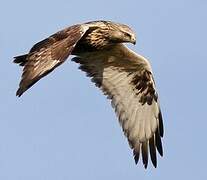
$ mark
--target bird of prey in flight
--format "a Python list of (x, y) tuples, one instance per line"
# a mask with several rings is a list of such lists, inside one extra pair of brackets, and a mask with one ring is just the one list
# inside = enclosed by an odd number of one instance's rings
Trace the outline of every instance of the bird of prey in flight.
[(126, 47), (123, 43), (129, 43), (136, 44), (136, 39), (135, 34), (130, 27), (126, 25), (109, 21), (93, 21), (85, 23), (74, 25), (64, 29), (35, 44), (27, 54), (14, 57), (14, 62), (23, 67), (23, 74), (16, 95), (20, 96), (28, 89), (39, 80), (48, 74), (61, 64), (65, 62), (69, 55), (75, 55), (72, 61), (80, 64), (80, 69), (86, 72), (87, 76), (91, 77), (92, 82), (103, 91), (104, 94), (110, 99), (124, 133), (128, 140), (130, 146), (133, 151), (135, 162), (137, 165), (141, 153), (142, 161), (145, 168), (147, 168), (149, 155), (155, 168), (157, 165), (157, 151), (162, 157), (163, 153), (161, 138), (163, 137), (163, 125), (159, 102), (151, 67), (147, 59)]

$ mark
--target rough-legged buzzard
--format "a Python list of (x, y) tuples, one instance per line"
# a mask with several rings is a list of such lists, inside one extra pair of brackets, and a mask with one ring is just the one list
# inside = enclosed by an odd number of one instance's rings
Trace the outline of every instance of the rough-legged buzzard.
[(151, 160), (154, 166), (157, 167), (157, 161), (156, 150), (162, 157), (163, 153), (161, 138), (163, 135), (163, 122), (153, 76), (151, 68), (148, 60), (132, 51), (122, 44), (127, 42), (135, 44), (136, 40), (135, 33), (127, 26), (122, 24), (106, 21), (95, 21), (86, 23), (74, 25), (56, 33), (34, 45), (28, 53), (20, 56), (15, 57), (14, 63), (18, 63), (19, 65), (24, 67), (21, 81), (18, 89), (16, 95), (20, 96), (35, 83), (52, 71), (66, 60), (69, 55), (77, 55), (72, 60), (80, 64), (80, 69), (86, 72), (87, 76), (91, 77), (92, 80), (104, 93), (110, 99), (115, 110), (125, 135), (128, 139), (129, 144), (133, 151), (135, 162), (138, 163), (140, 152), (142, 155), (142, 160), (145, 168), (147, 168), (148, 162), (148, 154), (150, 154)]

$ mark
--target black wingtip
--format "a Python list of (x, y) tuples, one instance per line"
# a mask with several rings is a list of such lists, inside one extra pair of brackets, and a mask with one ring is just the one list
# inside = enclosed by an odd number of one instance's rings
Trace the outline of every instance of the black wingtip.
[(25, 55), (15, 56), (13, 62), (14, 63), (21, 65), (19, 66), (24, 66), (27, 61), (27, 58), (28, 54), (23, 54)]
[(24, 91), (21, 91), (23, 90), (19, 88), (16, 93), (17, 98), (18, 97), (22, 97), (20, 96), (22, 95)]
[(154, 140), (154, 136), (152, 136), (149, 141), (150, 155), (152, 163), (155, 168), (157, 167), (157, 162), (156, 149)]
[(139, 153), (138, 153), (134, 155), (135, 164), (137, 165), (139, 160)]
[(162, 138), (164, 136), (164, 132), (163, 121), (161, 110), (160, 111), (158, 115), (159, 123), (159, 133)]
[(148, 164), (148, 143), (147, 142), (143, 142), (142, 145), (141, 149), (142, 151), (142, 160), (145, 170), (147, 168)]
[(158, 129), (155, 134), (155, 143), (158, 151), (161, 156), (163, 156), (163, 151), (161, 139), (159, 133)]

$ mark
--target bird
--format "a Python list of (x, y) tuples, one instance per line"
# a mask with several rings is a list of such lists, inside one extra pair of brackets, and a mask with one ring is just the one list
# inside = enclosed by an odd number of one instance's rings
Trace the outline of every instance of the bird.
[(131, 148), (136, 165), (142, 156), (142, 162), (145, 169), (148, 167), (149, 156), (153, 166), (157, 168), (157, 153), (163, 156), (162, 138), (164, 134), (163, 121), (158, 95), (151, 66), (148, 60), (143, 56), (136, 53), (127, 47), (124, 43), (129, 43), (136, 44), (136, 33), (127, 25), (110, 21), (98, 20), (79, 24), (75, 24), (57, 32), (45, 39), (35, 44), (28, 53), (14, 57), (13, 62), (23, 66), (23, 71), (18, 89), (16, 95), (20, 97), (21, 95), (43, 77), (47, 75), (60, 65), (66, 61), (70, 55), (75, 56), (70, 60), (79, 64), (79, 69), (85, 72), (86, 74), (97, 87), (101, 89), (103, 93), (111, 102), (112, 106), (115, 110), (119, 122)]

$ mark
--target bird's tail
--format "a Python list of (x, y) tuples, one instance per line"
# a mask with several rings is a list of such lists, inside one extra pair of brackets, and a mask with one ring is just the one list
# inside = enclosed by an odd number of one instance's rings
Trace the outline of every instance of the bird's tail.
[(27, 58), (28, 54), (23, 54), (25, 55), (22, 55), (14, 57), (14, 59), (13, 63), (19, 64), (20, 66), (24, 66), (26, 63), (27, 62)]

